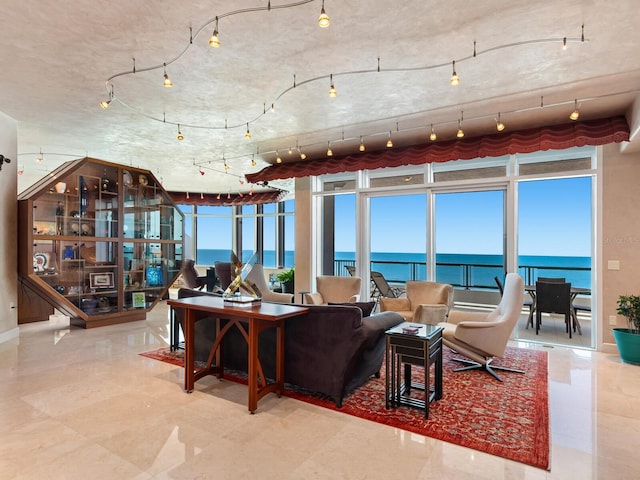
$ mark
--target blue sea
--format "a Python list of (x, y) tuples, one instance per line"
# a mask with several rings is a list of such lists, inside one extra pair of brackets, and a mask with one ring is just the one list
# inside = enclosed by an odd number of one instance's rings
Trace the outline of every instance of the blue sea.
[[(503, 257), (499, 255), (463, 254), (436, 254), (436, 277), (438, 281), (465, 288), (495, 288), (494, 276), (504, 278)], [(520, 256), (518, 272), (524, 279), (525, 284), (533, 284), (538, 277), (563, 277), (575, 287), (591, 288), (591, 257), (537, 256)], [(371, 256), (371, 270), (381, 272), (389, 282), (404, 282), (408, 280), (426, 280), (426, 255), (413, 253), (375, 252)], [(203, 249), (198, 251), (197, 264), (202, 265), (211, 265), (216, 261), (229, 261), (230, 254), (229, 250), (219, 250)], [(346, 275), (345, 265), (355, 265), (355, 252), (335, 252), (336, 274)], [(275, 267), (275, 251), (264, 251), (264, 266)], [(286, 251), (285, 256), (285, 267), (294, 267), (294, 251)], [(242, 259), (248, 259), (253, 252), (248, 250), (243, 252)]]

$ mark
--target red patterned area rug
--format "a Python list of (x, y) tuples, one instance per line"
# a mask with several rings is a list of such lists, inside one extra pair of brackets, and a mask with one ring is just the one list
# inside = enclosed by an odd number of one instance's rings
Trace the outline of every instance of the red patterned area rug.
[[(451, 360), (455, 355), (445, 346), (443, 354), (444, 395), (442, 399), (431, 404), (429, 419), (425, 419), (423, 410), (405, 406), (389, 410), (385, 409), (385, 391), (384, 364), (381, 379), (372, 379), (345, 398), (340, 409), (330, 400), (322, 396), (293, 388), (287, 388), (285, 395), (295, 399), (390, 426), (502, 457), (549, 471), (549, 430), (547, 352), (508, 347), (504, 358), (495, 360), (494, 364), (524, 370), (526, 374), (499, 372), (504, 381), (500, 383), (487, 373), (476, 370), (452, 372), (461, 365)], [(182, 352), (170, 352), (167, 347), (141, 355), (183, 367)], [(414, 380), (420, 378), (421, 373), (418, 368), (413, 367)]]

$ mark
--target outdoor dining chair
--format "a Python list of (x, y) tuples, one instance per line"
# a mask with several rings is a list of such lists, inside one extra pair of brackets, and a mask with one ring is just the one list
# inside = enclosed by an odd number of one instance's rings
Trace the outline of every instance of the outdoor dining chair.
[(571, 302), (571, 284), (567, 282), (562, 283), (558, 282), (546, 282), (538, 280), (536, 283), (536, 304), (535, 308), (536, 320), (536, 334), (538, 334), (541, 323), (541, 313), (550, 313), (563, 314), (565, 318), (565, 326), (566, 330), (569, 334), (569, 338), (572, 338), (572, 322), (574, 314)]

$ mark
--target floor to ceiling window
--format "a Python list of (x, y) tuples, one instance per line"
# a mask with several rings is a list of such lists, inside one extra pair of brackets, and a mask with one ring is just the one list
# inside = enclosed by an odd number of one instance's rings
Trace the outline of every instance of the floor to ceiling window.
[(232, 250), (246, 260), (256, 251), (259, 256), (259, 261), (269, 268), (294, 267), (295, 235), (295, 200), (287, 200), (282, 202), (260, 205), (245, 205), (241, 207), (223, 206), (202, 206), (180, 205), (181, 210), (185, 215), (185, 233), (187, 258), (194, 258), (199, 266), (212, 266), (216, 261), (229, 261)]
[[(541, 277), (562, 279), (571, 284), (571, 287), (592, 290), (592, 176), (584, 176), (569, 178), (561, 178), (518, 182), (518, 272), (523, 276), (526, 284), (533, 285)], [(558, 343), (563, 343), (568, 337), (563, 322), (555, 322), (542, 325), (541, 333), (548, 337), (553, 335)], [(577, 339), (586, 346), (593, 346), (590, 316), (579, 320), (582, 334)], [(516, 334), (518, 338), (527, 338), (531, 335), (523, 325), (519, 325)], [(590, 295), (582, 294), (575, 301), (590, 304)]]
[(505, 190), (489, 190), (485, 191), (438, 193), (434, 197), (435, 221), (436, 281), (447, 283), (464, 289), (475, 288), (496, 288), (494, 277), (498, 276), (501, 280), (504, 275), (505, 267), (504, 244), (505, 206), (504, 202)]
[(369, 207), (370, 215), (370, 268), (383, 274), (388, 283), (406, 282), (408, 280), (426, 280), (426, 251), (427, 239), (426, 194), (372, 196), (370, 199)]
[[(526, 283), (535, 282), (535, 277), (563, 270), (574, 285), (589, 290), (589, 294), (576, 296), (576, 301), (593, 309), (585, 312), (583, 335), (571, 345), (590, 348), (595, 344), (592, 317), (595, 313), (595, 276), (592, 271), (595, 229), (593, 211), (597, 165), (595, 148), (585, 147), (554, 151), (388, 169), (318, 177), (314, 185), (316, 230), (323, 233), (316, 238), (315, 273), (333, 274), (343, 261), (333, 247), (348, 237), (351, 246), (355, 241), (355, 252), (349, 251), (349, 257), (361, 262), (359, 269), (362, 276), (372, 270), (383, 270), (390, 280), (405, 281), (412, 278), (442, 281), (453, 284), (457, 290), (455, 296), (488, 308), (499, 301), (498, 288), (494, 278), (503, 279), (506, 271), (519, 271)], [(345, 212), (344, 222), (317, 208), (317, 204), (330, 205), (335, 215)], [(399, 270), (410, 264), (425, 264), (426, 268), (410, 273)], [(530, 338), (528, 330), (526, 340), (546, 342), (543, 338)], [(554, 256), (554, 264), (546, 261)], [(433, 256), (437, 264), (430, 264)], [(564, 343), (560, 337), (555, 343)]]

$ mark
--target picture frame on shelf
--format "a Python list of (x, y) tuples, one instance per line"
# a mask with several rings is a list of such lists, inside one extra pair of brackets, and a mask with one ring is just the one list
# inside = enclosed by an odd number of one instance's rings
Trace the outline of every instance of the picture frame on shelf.
[(102, 273), (90, 273), (89, 275), (90, 289), (114, 289), (114, 274), (111, 272), (104, 272)]
[(145, 308), (146, 306), (145, 292), (132, 292), (132, 303), (134, 308)]

